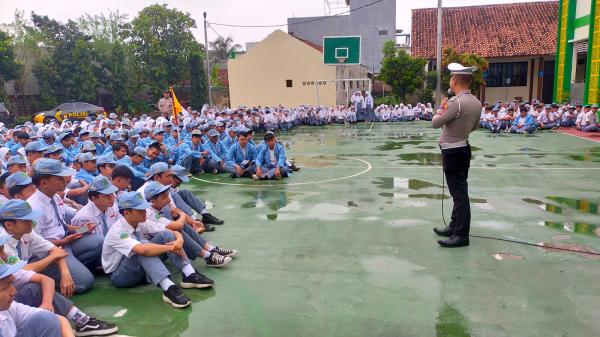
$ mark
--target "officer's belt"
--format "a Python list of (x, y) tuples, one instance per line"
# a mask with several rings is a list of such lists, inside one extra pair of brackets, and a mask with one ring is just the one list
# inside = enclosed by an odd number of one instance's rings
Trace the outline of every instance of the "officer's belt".
[(465, 147), (469, 145), (467, 140), (462, 140), (464, 141), (460, 141), (452, 143), (440, 143), (439, 145), (440, 149), (444, 150), (445, 149), (450, 149), (462, 147)]

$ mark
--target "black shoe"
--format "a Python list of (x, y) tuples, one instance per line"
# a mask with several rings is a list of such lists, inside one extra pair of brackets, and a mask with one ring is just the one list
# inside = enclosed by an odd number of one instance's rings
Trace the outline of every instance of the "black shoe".
[(235, 173), (230, 173), (230, 177), (234, 179), (238, 177), (237, 176)]
[(181, 288), (176, 285), (171, 285), (168, 290), (163, 292), (163, 298), (162, 296), (164, 302), (168, 303), (175, 308), (185, 308), (191, 304), (190, 298), (186, 296), (181, 289)]
[(438, 244), (443, 247), (448, 248), (453, 248), (467, 246), (469, 245), (469, 239), (467, 238), (461, 237), (457, 235), (452, 235), (449, 239), (443, 240), (438, 240)]
[(296, 167), (295, 164), (292, 164), (291, 169), (293, 172), (296, 172), (300, 170), (300, 168)]
[(206, 232), (208, 232), (215, 231), (215, 227), (213, 226), (208, 225), (210, 224), (204, 223), (203, 224), (205, 233)]
[(227, 256), (223, 256), (217, 253), (213, 252), (211, 252), (209, 256), (210, 257), (205, 258), (206, 263), (208, 267), (212, 267), (219, 268), (224, 266), (229, 263), (232, 259), (232, 258)]
[(180, 287), (185, 289), (196, 288), (206, 288), (214, 286), (214, 281), (202, 274), (196, 272), (188, 276), (184, 275), (180, 284)]
[(224, 221), (217, 218), (212, 215), (213, 214), (208, 213), (204, 213), (203, 215), (202, 213), (202, 221), (203, 223), (208, 224), (220, 225), (224, 224)]
[(98, 336), (109, 335), (114, 333), (118, 331), (118, 327), (116, 325), (105, 322), (97, 319), (93, 317), (89, 317), (88, 323), (81, 325), (76, 324), (75, 335), (78, 336)]
[(446, 237), (450, 237), (453, 235), (453, 231), (450, 227), (446, 227), (442, 229), (437, 228), (433, 228), (434, 233), (440, 236)]
[(237, 255), (238, 251), (237, 250), (233, 250), (221, 248), (217, 246), (216, 248), (211, 251), (223, 256), (227, 256), (232, 257), (236, 255)]

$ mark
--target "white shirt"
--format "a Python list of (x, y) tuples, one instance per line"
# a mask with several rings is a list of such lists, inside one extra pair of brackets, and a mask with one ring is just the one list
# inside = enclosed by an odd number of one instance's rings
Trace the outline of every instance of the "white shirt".
[[(97, 206), (91, 201), (90, 201), (77, 212), (71, 222), (72, 226), (82, 226), (88, 223), (93, 223), (97, 225), (95, 229), (95, 233), (99, 234), (103, 239), (105, 235), (103, 229), (103, 220), (102, 218), (103, 212), (99, 210)], [(117, 204), (115, 202), (112, 207), (106, 209), (104, 214), (108, 228), (110, 228), (121, 216), (119, 213)]]
[(128, 258), (134, 255), (133, 249), (136, 245), (141, 244), (134, 235), (134, 229), (127, 223), (125, 219), (121, 217), (118, 221), (111, 226), (104, 240), (101, 259), (103, 268), (106, 273), (111, 273), (117, 269), (124, 256), (128, 257)]
[(149, 240), (157, 233), (166, 230), (167, 226), (171, 221), (161, 216), (160, 211), (158, 211), (152, 207), (145, 210), (147, 215), (145, 222), (138, 225), (138, 229), (142, 234), (144, 238)]
[(14, 280), (12, 283), (17, 289), (19, 289), (31, 281), (31, 279), (36, 273), (30, 270), (20, 269), (22, 270), (19, 270), (13, 274)]
[(0, 311), (0, 335), (4, 337), (13, 337), (17, 335), (23, 328), (25, 321), (29, 318), (35, 313), (43, 311), (42, 309), (32, 307), (13, 301), (10, 306), (8, 310)]
[[(14, 238), (11, 238), (4, 246), (4, 250), (7, 255), (19, 256), (21, 260), (27, 261), (34, 255), (41, 256), (45, 256), (51, 249), (55, 247), (52, 243), (44, 239), (33, 231), (31, 233), (23, 235), (19, 241)], [(6, 232), (5, 228), (0, 226), (0, 235), (11, 235)], [(17, 246), (20, 240), (21, 257), (18, 253)]]
[[(141, 186), (137, 191), (140, 192), (145, 198), (145, 193), (144, 193), (146, 186), (153, 180), (149, 180)], [(173, 210), (177, 208), (177, 207), (174, 202), (169, 192), (169, 196), (170, 200), (169, 205), (172, 211)]]
[(277, 158), (275, 156), (274, 149), (270, 149), (269, 147), (268, 151), (269, 151), (270, 162), (273, 166), (274, 165), (277, 163)]
[(34, 230), (44, 238), (50, 240), (58, 240), (65, 237), (65, 230), (58, 218), (59, 215), (63, 222), (67, 215), (71, 217), (75, 214), (75, 210), (65, 205), (62, 199), (58, 195), (54, 195), (53, 198), (57, 206), (58, 212), (58, 217), (51, 203), (51, 199), (46, 195), (37, 189), (36, 192), (26, 200), (31, 205), (32, 209), (42, 212), (42, 216), (36, 221), (37, 225)]

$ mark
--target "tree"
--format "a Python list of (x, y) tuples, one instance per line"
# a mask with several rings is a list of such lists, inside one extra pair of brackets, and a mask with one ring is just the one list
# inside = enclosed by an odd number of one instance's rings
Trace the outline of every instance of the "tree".
[(461, 54), (457, 53), (453, 48), (447, 48), (443, 50), (442, 57), (442, 68), (443, 70), (441, 78), (441, 84), (442, 92), (446, 92), (449, 88), (450, 72), (447, 68), (448, 64), (455, 62), (467, 66), (477, 66), (478, 70), (473, 74), (473, 78), (471, 88), (472, 93), (477, 96), (480, 92), (481, 87), (485, 84), (483, 77), (483, 73), (489, 66), (488, 61), (478, 55), (465, 53)]
[(191, 18), (190, 14), (181, 12), (176, 9), (170, 9), (165, 5), (153, 5), (143, 9), (132, 22), (129, 31), (125, 33), (131, 44), (136, 67), (147, 90), (157, 96), (170, 85), (180, 83), (185, 79), (189, 79), (189, 58), (192, 53), (201, 49), (192, 34), (191, 29), (196, 27), (195, 21)]
[[(400, 50), (392, 52), (384, 46), (384, 52), (388, 55), (384, 57), (382, 67), (379, 76), (384, 82), (392, 87), (393, 95), (400, 100), (405, 101), (407, 95), (410, 95), (423, 88), (423, 84), (425, 79), (425, 70), (426, 60), (422, 58), (414, 58), (407, 54), (404, 50)], [(389, 45), (388, 41), (385, 45)]]
[(199, 53), (195, 53), (191, 55), (189, 63), (190, 63), (191, 96), (190, 105), (195, 109), (199, 110), (202, 105), (208, 101), (207, 98), (206, 75), (204, 70), (204, 66), (202, 60), (202, 55)]
[(234, 44), (233, 38), (229, 36), (225, 38), (220, 36), (213, 41), (209, 43), (211, 49), (210, 54), (212, 60), (214, 65), (218, 64), (218, 62), (227, 60), (230, 54), (231, 53), (236, 52), (242, 49), (242, 46), (239, 44)]
[(129, 84), (126, 60), (124, 49), (125, 48), (120, 42), (114, 42), (111, 55), (111, 76), (112, 82), (110, 87), (116, 107), (123, 109), (127, 108), (130, 95), (129, 94)]
[(4, 84), (6, 81), (14, 80), (18, 76), (20, 69), (20, 65), (15, 61), (15, 57), (12, 44), (12, 38), (6, 33), (0, 30), (0, 101), (3, 101), (4, 95), (5, 97)]

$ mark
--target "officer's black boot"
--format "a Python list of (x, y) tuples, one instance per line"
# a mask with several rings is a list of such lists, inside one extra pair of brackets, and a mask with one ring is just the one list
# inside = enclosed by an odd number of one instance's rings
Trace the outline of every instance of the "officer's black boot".
[(449, 237), (453, 235), (453, 231), (450, 226), (448, 226), (442, 229), (436, 228), (433, 229), (434, 233), (440, 236), (447, 237)]
[(438, 244), (442, 247), (447, 248), (453, 248), (467, 246), (469, 245), (469, 238), (467, 237), (463, 237), (456, 235), (452, 235), (449, 239), (443, 240), (438, 240)]

